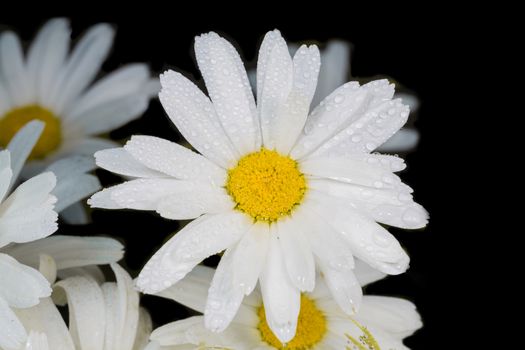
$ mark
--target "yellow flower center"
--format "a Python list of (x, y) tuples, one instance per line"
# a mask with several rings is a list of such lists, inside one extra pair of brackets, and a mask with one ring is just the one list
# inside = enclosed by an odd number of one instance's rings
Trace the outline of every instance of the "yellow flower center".
[(15, 134), (26, 124), (33, 120), (39, 120), (45, 123), (45, 127), (40, 138), (28, 158), (33, 159), (43, 158), (56, 149), (57, 149), (61, 142), (61, 127), (60, 120), (50, 111), (37, 105), (26, 106), (15, 108), (10, 111), (0, 118), (0, 147), (6, 147)]
[(271, 346), (277, 349), (296, 350), (304, 350), (311, 349), (321, 341), (327, 332), (326, 319), (324, 315), (317, 307), (314, 301), (301, 294), (301, 307), (298, 319), (297, 329), (295, 337), (284, 346), (273, 333), (267, 323), (265, 313), (264, 305), (258, 309), (259, 323), (258, 328), (264, 341)]
[(246, 213), (256, 220), (261, 221), (273, 222), (286, 215), (290, 214), (294, 207), (301, 203), (306, 190), (306, 181), (304, 175), (300, 172), (296, 161), (287, 156), (282, 156), (278, 152), (262, 148), (260, 151), (248, 154), (240, 159), (236, 167), (229, 170), (226, 189), (237, 204), (236, 208)]

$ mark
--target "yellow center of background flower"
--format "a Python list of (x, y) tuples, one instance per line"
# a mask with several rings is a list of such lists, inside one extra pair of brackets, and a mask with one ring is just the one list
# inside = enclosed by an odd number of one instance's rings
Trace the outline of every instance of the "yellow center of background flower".
[(53, 151), (57, 149), (61, 142), (61, 129), (60, 120), (50, 111), (37, 105), (30, 105), (13, 109), (0, 118), (0, 147), (6, 147), (15, 134), (26, 124), (33, 120), (39, 120), (45, 123), (45, 127), (40, 138), (29, 156), (30, 159), (36, 159), (43, 158)]
[(306, 181), (303, 174), (299, 170), (296, 161), (287, 156), (282, 156), (277, 152), (263, 148), (259, 151), (249, 154), (240, 159), (237, 166), (229, 170), (226, 189), (237, 204), (236, 208), (246, 213), (258, 221), (274, 222), (285, 215), (289, 215), (294, 207), (300, 203), (306, 190)]
[(258, 309), (259, 323), (258, 328), (264, 341), (273, 347), (278, 349), (295, 350), (307, 350), (318, 344), (323, 338), (327, 330), (326, 323), (326, 319), (324, 315), (317, 307), (314, 301), (301, 294), (301, 307), (298, 319), (297, 329), (295, 337), (286, 345), (282, 344), (279, 340), (273, 333), (267, 323), (265, 312), (264, 305)]

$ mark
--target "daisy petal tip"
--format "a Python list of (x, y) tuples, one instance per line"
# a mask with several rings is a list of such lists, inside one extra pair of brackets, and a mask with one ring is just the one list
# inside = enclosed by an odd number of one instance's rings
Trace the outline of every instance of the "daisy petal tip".
[(286, 323), (286, 324), (275, 327), (276, 329), (271, 328), (273, 329), (272, 330), (281, 343), (285, 344), (289, 342), (295, 337), (296, 333), (296, 326), (290, 323)]
[(402, 219), (407, 224), (408, 228), (413, 229), (420, 229), (425, 227), (428, 223), (429, 219), (429, 215), (428, 211), (419, 205), (414, 205), (406, 210), (403, 214)]

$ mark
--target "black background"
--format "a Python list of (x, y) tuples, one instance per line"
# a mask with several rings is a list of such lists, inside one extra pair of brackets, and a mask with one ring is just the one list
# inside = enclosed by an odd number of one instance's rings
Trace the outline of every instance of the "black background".
[[(352, 12), (323, 14), (313, 8), (305, 13), (295, 13), (279, 19), (262, 15), (250, 15), (259, 5), (244, 7), (235, 21), (217, 15), (212, 21), (201, 16), (198, 11), (175, 11), (169, 8), (157, 8), (154, 13), (135, 15), (99, 12), (95, 15), (66, 13), (62, 15), (71, 18), (74, 39), (91, 25), (103, 21), (114, 24), (118, 30), (113, 51), (103, 68), (107, 72), (129, 62), (149, 62), (155, 75), (169, 68), (183, 71), (200, 79), (192, 50), (193, 36), (212, 30), (227, 36), (241, 51), (242, 58), (254, 65), (259, 44), (265, 32), (278, 27), (288, 41), (316, 40), (322, 42), (332, 38), (345, 39), (353, 44), (351, 71), (354, 77), (364, 78), (386, 74), (415, 92), (422, 102), (415, 125), (422, 136), (417, 151), (405, 156), (409, 167), (401, 175), (405, 182), (415, 189), (415, 199), (430, 212), (430, 223), (424, 231), (391, 230), (411, 255), (411, 268), (404, 275), (388, 278), (368, 288), (367, 293), (402, 296), (415, 302), (426, 326), (405, 342), (412, 349), (439, 349), (460, 347), (455, 339), (451, 344), (448, 335), (463, 331), (467, 316), (464, 309), (458, 308), (463, 292), (457, 283), (469, 263), (468, 258), (460, 259), (460, 247), (471, 235), (455, 218), (466, 201), (466, 192), (453, 192), (451, 184), (460, 181), (463, 172), (454, 167), (452, 154), (458, 147), (456, 137), (461, 121), (455, 110), (458, 103), (453, 84), (462, 81), (466, 64), (460, 51), (471, 45), (468, 32), (448, 33), (442, 29), (452, 24), (453, 18), (440, 16), (431, 9), (417, 17), (401, 6), (400, 13)], [(61, 232), (67, 234), (115, 236), (126, 245), (125, 265), (134, 278), (148, 258), (181, 226), (176, 222), (165, 220), (154, 214), (137, 211), (93, 211), (93, 224), (83, 227), (61, 226)], [(110, 134), (113, 139), (124, 140), (133, 134), (154, 135), (180, 142), (180, 137), (167, 118), (158, 101), (154, 100), (143, 117)], [(4, 28), (14, 28), (27, 43), (51, 14), (22, 12), (5, 15), (0, 21)], [(146, 295), (142, 302), (150, 311), (157, 326), (189, 315), (188, 311), (172, 302)], [(98, 170), (105, 185), (118, 183), (120, 179)]]

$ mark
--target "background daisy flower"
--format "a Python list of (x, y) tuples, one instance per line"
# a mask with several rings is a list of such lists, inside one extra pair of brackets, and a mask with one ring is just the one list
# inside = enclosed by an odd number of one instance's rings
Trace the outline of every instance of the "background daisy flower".
[[(118, 350), (142, 350), (146, 346), (152, 327), (151, 320), (148, 313), (143, 309), (139, 307), (139, 293), (133, 289), (133, 281), (127, 272), (117, 264), (111, 264), (111, 268), (116, 276), (116, 282), (103, 282), (83, 276), (73, 276), (57, 282), (54, 286), (53, 299), (62, 306), (67, 305), (69, 310), (69, 328), (64, 321), (59, 311), (51, 298), (45, 298), (38, 306), (16, 312), (29, 334), (28, 340), (20, 349), (33, 349), (37, 350), (52, 349), (70, 350), (95, 349)], [(40, 267), (42, 271), (52, 271), (54, 267), (53, 260), (49, 259)], [(51, 276), (50, 282), (54, 282)]]
[(406, 167), (400, 158), (371, 153), (403, 126), (410, 110), (399, 100), (393, 100), (394, 86), (384, 79), (361, 86), (354, 82), (339, 87), (310, 113), (310, 103), (313, 97), (320, 67), (320, 55), (316, 46), (302, 46), (292, 59), (285, 41), (277, 30), (267, 34), (259, 52), (257, 76), (257, 106), (242, 61), (232, 45), (213, 32), (196, 38), (195, 52), (211, 101), (191, 81), (171, 70), (162, 75), (160, 99), (170, 118), (184, 136), (201, 154), (165, 140), (146, 136), (135, 136), (122, 148), (101, 151), (96, 154), (97, 165), (105, 169), (133, 179), (97, 193), (89, 200), (92, 207), (154, 210), (169, 219), (195, 219), (165, 244), (144, 267), (136, 283), (145, 293), (156, 293), (178, 282), (201, 261), (211, 255), (225, 251), (210, 289), (205, 315), (206, 327), (216, 331), (223, 331), (234, 317), (245, 295), (250, 295), (259, 280), (269, 326), (282, 343), (294, 338), (301, 304), (301, 292), (311, 292), (315, 286), (316, 268), (323, 273), (334, 298), (345, 313), (353, 314), (359, 306), (362, 292), (353, 273), (354, 255), (386, 274), (398, 274), (407, 270), (409, 258), (397, 241), (380, 223), (410, 229), (425, 227), (427, 220), (427, 212), (413, 201), (410, 189), (394, 173)]
[(54, 257), (54, 269), (58, 269), (58, 276), (65, 278), (72, 274), (88, 275), (98, 279), (104, 278), (102, 272), (94, 265), (105, 264), (120, 260), (123, 254), (123, 248), (120, 243), (112, 239), (101, 237), (48, 236), (57, 230), (57, 212), (96, 190), (98, 182), (94, 176), (82, 173), (82, 166), (73, 170), (69, 168), (82, 164), (78, 159), (62, 160), (50, 167), (59, 172), (58, 183), (55, 187), (57, 177), (50, 171), (32, 178), (22, 184), (11, 193), (10, 188), (17, 183), (17, 177), (26, 159), (45, 125), (39, 121), (32, 121), (25, 126), (14, 136), (7, 149), (0, 152), (0, 275), (2, 279), (0, 286), (0, 348), (13, 349), (24, 343), (29, 335), (22, 326), (16, 315), (18, 310), (36, 305), (51, 292), (48, 281), (36, 270), (41, 263), (43, 256)]
[(20, 128), (29, 121), (37, 119), (43, 121), (46, 125), (42, 135), (33, 149), (30, 156), (32, 161), (28, 172), (34, 174), (52, 161), (67, 155), (76, 154), (91, 155), (98, 150), (115, 146), (115, 142), (97, 136), (117, 128), (138, 117), (147, 107), (150, 99), (157, 90), (157, 82), (151, 79), (148, 67), (143, 64), (128, 64), (94, 82), (112, 46), (114, 31), (112, 27), (106, 24), (98, 24), (89, 29), (70, 52), (70, 29), (67, 19), (58, 18), (48, 21), (39, 32), (25, 55), (20, 41), (15, 33), (7, 31), (0, 34), (0, 147), (5, 147)]
[[(409, 336), (423, 325), (413, 303), (403, 299), (380, 296), (364, 296), (361, 310), (351, 318), (343, 312), (333, 300), (327, 286), (321, 278), (312, 292), (302, 294), (301, 299), (302, 304), (296, 336), (285, 345), (280, 342), (270, 329), (266, 321), (261, 294), (257, 289), (248, 297), (244, 299), (237, 315), (228, 329), (223, 333), (214, 333), (205, 328), (203, 316), (197, 316), (167, 324), (155, 330), (151, 336), (152, 342), (147, 349), (177, 349), (208, 348), (244, 350), (262, 349), (315, 349), (330, 350), (355, 349), (348, 336), (359, 342), (363, 335), (362, 325), (372, 334), (380, 349), (391, 350), (403, 350), (408, 349), (403, 343), (403, 339)], [(160, 293), (160, 296), (174, 300), (201, 313), (205, 310), (207, 292), (215, 270), (202, 266), (198, 266), (178, 284)], [(385, 276), (358, 262), (356, 269), (356, 276), (360, 284), (364, 286)]]

